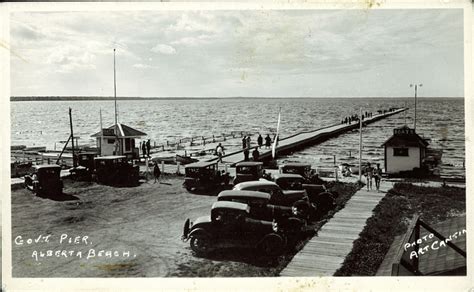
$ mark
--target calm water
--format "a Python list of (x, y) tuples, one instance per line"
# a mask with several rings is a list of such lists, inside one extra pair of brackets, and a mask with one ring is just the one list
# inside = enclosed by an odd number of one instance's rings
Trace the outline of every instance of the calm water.
[[(233, 131), (245, 131), (267, 133), (275, 130), (279, 108), (281, 107), (281, 138), (302, 131), (316, 129), (339, 122), (344, 116), (357, 113), (361, 106), (365, 112), (394, 107), (413, 106), (413, 99), (313, 99), (284, 99), (237, 99), (199, 100), (159, 100), (119, 101), (119, 121), (147, 133), (149, 138), (159, 144), (181, 138), (195, 136), (210, 136)], [(37, 101), (35, 102), (11, 102), (11, 133), (12, 145), (45, 146), (53, 150), (56, 142), (67, 140), (69, 133), (69, 123), (68, 108), (73, 108), (74, 135), (80, 137), (79, 143), (95, 145), (95, 140), (89, 136), (100, 130), (99, 110), (101, 109), (104, 127), (113, 125), (114, 101)], [(442, 174), (464, 174), (463, 164), (465, 156), (464, 141), (464, 99), (418, 99), (417, 132), (426, 138), (431, 138), (431, 147), (443, 150)], [(359, 131), (353, 131), (280, 159), (282, 161), (298, 161), (309, 162), (315, 166), (328, 166), (333, 164), (333, 155), (336, 155), (337, 162), (354, 162), (358, 160)], [(382, 163), (383, 159), (383, 149), (380, 145), (392, 135), (393, 128), (401, 126), (405, 123), (405, 115), (402, 113), (372, 124), (363, 129), (364, 146), (362, 159)], [(412, 108), (406, 115), (407, 124), (412, 127), (414, 112)], [(240, 144), (237, 140), (227, 142), (229, 147)], [(57, 149), (61, 147), (58, 142)]]

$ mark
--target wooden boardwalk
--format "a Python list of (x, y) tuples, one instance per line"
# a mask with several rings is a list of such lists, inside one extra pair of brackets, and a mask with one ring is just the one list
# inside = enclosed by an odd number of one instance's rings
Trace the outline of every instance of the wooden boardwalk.
[(371, 217), (374, 208), (385, 195), (388, 190), (392, 187), (392, 183), (388, 182), (382, 182), (380, 193), (374, 190), (368, 191), (365, 187), (357, 192), (346, 204), (344, 208), (334, 215), (304, 247), (292, 260), (280, 274), (280, 276), (332, 276), (341, 266), (347, 255), (351, 252), (354, 241), (358, 238), (360, 233), (366, 225), (366, 220)]
[[(278, 154), (288, 153), (323, 141), (340, 134), (359, 127), (359, 123), (355, 122), (349, 124), (337, 124), (323, 128), (311, 131), (299, 133), (282, 139), (281, 138), (276, 148)], [(376, 114), (369, 118), (364, 119), (363, 126), (402, 112), (406, 110), (406, 108), (402, 108), (380, 114)], [(233, 165), (244, 160), (243, 150), (240, 150), (223, 156), (223, 162), (227, 164)], [(262, 147), (260, 150), (260, 160), (264, 160), (271, 157), (271, 149), (266, 149)], [(218, 160), (217, 158), (213, 158), (208, 161)], [(251, 157), (252, 148), (249, 156)]]

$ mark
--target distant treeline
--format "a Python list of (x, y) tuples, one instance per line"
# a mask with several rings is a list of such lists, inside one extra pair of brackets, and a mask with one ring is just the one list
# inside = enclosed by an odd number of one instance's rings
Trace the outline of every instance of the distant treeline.
[[(92, 100), (112, 100), (115, 98), (111, 96), (11, 96), (10, 101), (59, 101)], [(202, 99), (260, 99), (283, 98), (281, 97), (117, 97), (117, 100), (189, 100), (193, 99), (197, 100)], [(382, 99), (388, 98), (392, 99), (403, 99), (408, 97), (335, 97), (340, 99), (353, 98)], [(334, 97), (330, 98), (320, 97), (285, 97), (288, 98), (311, 99), (315, 98), (318, 99), (333, 99)], [(423, 97), (420, 99), (433, 99), (456, 98), (464, 98), (462, 97)]]

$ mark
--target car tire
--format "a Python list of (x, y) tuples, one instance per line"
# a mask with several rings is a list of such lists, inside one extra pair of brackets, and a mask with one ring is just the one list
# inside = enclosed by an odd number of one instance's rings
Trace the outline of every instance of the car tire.
[(191, 236), (190, 242), (190, 246), (191, 248), (196, 254), (201, 255), (205, 255), (209, 254), (212, 250), (211, 245), (211, 240), (209, 236), (205, 234), (196, 234)]
[(274, 256), (281, 255), (283, 252), (286, 245), (285, 241), (280, 235), (276, 234), (267, 234), (260, 243), (258, 247), (265, 255), (270, 256)]

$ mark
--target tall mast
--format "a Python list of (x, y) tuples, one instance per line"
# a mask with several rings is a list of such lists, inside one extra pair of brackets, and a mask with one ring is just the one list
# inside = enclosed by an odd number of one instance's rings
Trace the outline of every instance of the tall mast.
[(114, 47), (114, 96), (115, 114), (115, 124), (117, 128), (118, 119), (117, 121), (117, 105), (116, 88), (116, 70), (115, 65), (116, 67), (115, 58), (115, 53), (116, 49)]
[(359, 119), (359, 181), (361, 181), (362, 169), (362, 108), (360, 108)]
[(118, 127), (117, 110), (117, 106), (116, 87), (116, 70), (115, 53), (116, 49), (114, 47), (114, 103), (115, 115), (114, 113), (115, 119), (115, 134), (116, 138), (115, 145), (116, 149), (115, 154), (118, 155), (120, 151), (120, 148), (118, 136)]

